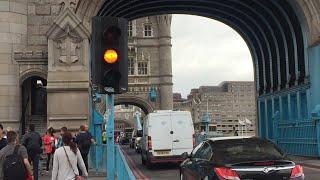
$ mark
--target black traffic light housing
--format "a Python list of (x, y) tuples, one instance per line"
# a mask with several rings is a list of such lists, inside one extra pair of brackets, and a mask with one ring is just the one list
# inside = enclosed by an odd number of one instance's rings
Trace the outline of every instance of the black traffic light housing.
[[(92, 84), (97, 86), (97, 92), (101, 94), (119, 94), (127, 92), (128, 86), (128, 57), (127, 28), (128, 21), (123, 18), (109, 17), (97, 16), (92, 18), (92, 26), (91, 49), (91, 78)], [(112, 50), (112, 52), (115, 52), (116, 56), (112, 56), (112, 58), (116, 59), (114, 63), (113, 61), (111, 63), (105, 58), (105, 54), (107, 50)], [(113, 88), (114, 92), (107, 92), (105, 88)]]

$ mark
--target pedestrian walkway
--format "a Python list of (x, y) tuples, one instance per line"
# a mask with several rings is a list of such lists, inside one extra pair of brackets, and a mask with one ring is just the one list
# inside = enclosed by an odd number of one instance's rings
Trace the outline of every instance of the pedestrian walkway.
[(301, 165), (305, 167), (320, 169), (320, 158), (313, 157), (315, 158), (309, 157), (294, 156), (290, 156), (290, 157), (296, 164)]
[[(106, 178), (104, 177), (90, 177), (87, 179), (94, 180), (106, 180)], [(44, 177), (40, 177), (39, 180), (51, 180), (51, 177), (49, 176), (42, 176)]]
[[(97, 174), (93, 171), (89, 170), (89, 175), (88, 179), (93, 180), (106, 180), (106, 176), (103, 172), (103, 174), (101, 173)], [(39, 180), (51, 180), (51, 170), (49, 173), (45, 173), (41, 176), (39, 176)]]

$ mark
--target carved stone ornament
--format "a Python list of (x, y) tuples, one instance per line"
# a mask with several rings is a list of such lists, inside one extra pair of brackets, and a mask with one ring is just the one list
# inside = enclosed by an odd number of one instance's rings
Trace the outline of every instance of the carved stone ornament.
[(47, 33), (48, 39), (48, 71), (88, 71), (89, 49), (89, 40), (90, 34), (88, 30), (84, 26), (73, 10), (67, 7), (55, 20), (53, 25), (50, 28)]
[(66, 32), (65, 32), (55, 39), (54, 40), (56, 47), (58, 51), (59, 56), (57, 56), (59, 62), (68, 65), (70, 65), (79, 61), (80, 57), (81, 44), (82, 40), (76, 33), (72, 32), (70, 32), (70, 27), (71, 26), (67, 25), (66, 30)]
[(75, 10), (78, 3), (78, 0), (62, 0), (60, 4), (61, 5), (61, 9), (63, 10), (67, 8), (70, 8), (74, 11)]

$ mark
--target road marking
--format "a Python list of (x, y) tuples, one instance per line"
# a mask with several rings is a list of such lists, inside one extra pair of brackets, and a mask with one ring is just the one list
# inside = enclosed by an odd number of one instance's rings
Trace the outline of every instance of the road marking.
[(121, 149), (129, 164), (130, 169), (131, 169), (136, 177), (136, 178), (140, 179), (141, 176), (143, 176), (142, 173), (140, 173), (135, 164), (129, 156), (121, 146)]
[(138, 176), (139, 176), (138, 179), (145, 180), (149, 180), (149, 178), (144, 175), (137, 166), (136, 164), (129, 155), (125, 152), (124, 152), (126, 157), (129, 162), (130, 166), (131, 164), (132, 169), (134, 169), (134, 173), (135, 171)]
[(149, 178), (143, 174), (137, 166), (136, 164), (131, 157), (127, 154), (125, 150), (120, 146), (121, 149), (127, 160), (128, 160), (129, 166), (133, 171), (133, 172), (137, 179), (142, 180), (150, 180), (150, 178)]

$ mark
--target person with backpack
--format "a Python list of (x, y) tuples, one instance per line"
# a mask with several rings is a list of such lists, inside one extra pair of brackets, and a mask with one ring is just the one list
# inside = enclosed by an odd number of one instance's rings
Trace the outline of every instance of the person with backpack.
[[(87, 172), (88, 170), (88, 155), (90, 150), (91, 144), (95, 143), (94, 142), (93, 136), (91, 134), (87, 129), (85, 125), (81, 125), (80, 127), (80, 131), (78, 135), (76, 137), (75, 141), (78, 145), (80, 152), (85, 164), (86, 168)], [(80, 173), (81, 175), (81, 170)]]
[(55, 143), (56, 139), (54, 135), (54, 130), (51, 126), (47, 131), (47, 132), (43, 139), (45, 148), (45, 152), (47, 156), (46, 167), (46, 171), (49, 172), (49, 168), (51, 160), (52, 155), (54, 154), (55, 148)]
[[(72, 136), (70, 132), (65, 132), (62, 137), (63, 142), (63, 146), (57, 149), (55, 152), (53, 160), (52, 179), (53, 180), (79, 180), (84, 178), (82, 177), (88, 177), (88, 173), (86, 169), (85, 165), (80, 152), (76, 145), (72, 140)], [(78, 174), (81, 169), (82, 173), (82, 176)], [(78, 164), (79, 168), (78, 170), (77, 166)]]
[(36, 180), (38, 180), (38, 169), (40, 157), (40, 155), (42, 152), (42, 139), (39, 133), (37, 132), (35, 132), (35, 126), (34, 124), (30, 124), (29, 127), (29, 132), (23, 136), (22, 144), (26, 147), (28, 154), (30, 163), (32, 161), (34, 178)]
[(13, 131), (9, 131), (8, 133), (7, 131), (7, 137), (8, 145), (3, 148), (0, 152), (0, 179), (3, 180), (27, 180), (25, 179), (31, 180), (33, 179), (31, 167), (30, 163), (29, 163), (27, 150), (23, 145), (19, 145), (17, 136), (18, 137), (17, 133)]

